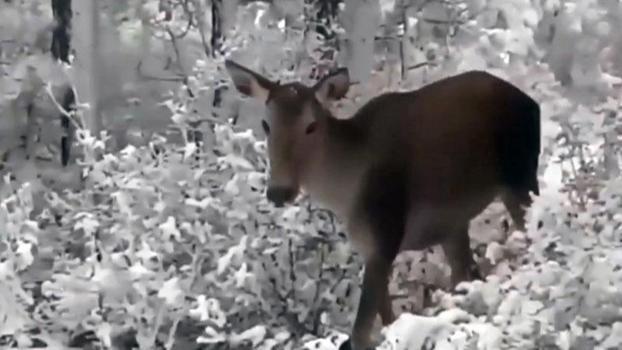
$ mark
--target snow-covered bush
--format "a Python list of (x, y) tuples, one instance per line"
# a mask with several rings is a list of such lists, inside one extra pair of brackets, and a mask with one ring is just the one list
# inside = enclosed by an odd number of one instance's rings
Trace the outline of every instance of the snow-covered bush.
[[(358, 267), (345, 246), (345, 238), (331, 214), (303, 203), (278, 212), (273, 210), (264, 199), (264, 142), (258, 141), (251, 131), (237, 132), (225, 124), (214, 127), (218, 146), (206, 153), (199, 153), (192, 141), (181, 148), (152, 141), (148, 147), (128, 147), (118, 154), (105, 154), (101, 160), (92, 160), (83, 166), (83, 180), (90, 191), (45, 192), (36, 199), (27, 183), (2, 201), (2, 240), (5, 244), (2, 279), (13, 283), (4, 284), (3, 305), (12, 305), (28, 312), (24, 315), (3, 310), (3, 331), (10, 326), (17, 335), (37, 325), (34, 319), (47, 322), (49, 333), (68, 331), (95, 333), (104, 344), (131, 330), (142, 348), (175, 341), (179, 333), (176, 328), (192, 320), (209, 328), (199, 342), (240, 344), (246, 341), (269, 348), (275, 342), (290, 342), (305, 334), (319, 333), (328, 318), (345, 327), (352, 304)], [(34, 200), (46, 201), (45, 210), (34, 215)], [(86, 148), (99, 146), (83, 141)], [(42, 298), (32, 298), (35, 290)], [(44, 263), (45, 276), (39, 276)], [(14, 185), (7, 178), (6, 186)]]

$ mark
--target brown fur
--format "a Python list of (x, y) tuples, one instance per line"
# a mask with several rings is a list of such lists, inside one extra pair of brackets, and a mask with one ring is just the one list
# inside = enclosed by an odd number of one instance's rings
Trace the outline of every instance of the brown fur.
[[(346, 221), (352, 242), (365, 258), (365, 277), (351, 340), (344, 348), (362, 349), (370, 344), (370, 332), (376, 315), (380, 314), (383, 324), (389, 324), (394, 318), (388, 297), (387, 282), (393, 260), (401, 250), (423, 249), (441, 243), (452, 271), (452, 284), (478, 277), (469, 245), (468, 228), (470, 220), (477, 215), (496, 197), (501, 197), (518, 227), (523, 229), (525, 208), (530, 204), (529, 191), (538, 194), (537, 171), (540, 142), (540, 114), (537, 102), (509, 83), (484, 72), (468, 72), (435, 82), (415, 91), (380, 95), (363, 106), (352, 118), (340, 120), (333, 117), (324, 103), (342, 97), (347, 89), (347, 72), (342, 70), (323, 79), (312, 88), (297, 84), (271, 86), (266, 100), (274, 130), (269, 137), (272, 188), (287, 189), (287, 195), (267, 192), (277, 202), (293, 200), (300, 186)], [(237, 65), (229, 61), (228, 67), (239, 90), (244, 93), (248, 89), (242, 84), (253, 76), (235, 77)], [(259, 77), (260, 84), (269, 85), (264, 77)]]

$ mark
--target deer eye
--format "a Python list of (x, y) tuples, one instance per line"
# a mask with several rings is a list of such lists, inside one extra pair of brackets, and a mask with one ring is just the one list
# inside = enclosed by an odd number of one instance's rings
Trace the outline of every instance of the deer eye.
[(314, 132), (315, 131), (317, 126), (317, 122), (313, 121), (315, 122), (311, 122), (307, 127), (305, 131), (306, 134), (310, 134)]
[(270, 129), (268, 123), (264, 120), (262, 120), (261, 123), (262, 128), (266, 134), (269, 134), (270, 133)]

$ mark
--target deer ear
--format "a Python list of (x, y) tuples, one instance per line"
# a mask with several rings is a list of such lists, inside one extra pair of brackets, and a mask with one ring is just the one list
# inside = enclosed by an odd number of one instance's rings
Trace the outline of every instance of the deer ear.
[(347, 68), (341, 68), (326, 76), (316, 83), (314, 87), (316, 98), (322, 103), (338, 100), (345, 96), (349, 90), (350, 82), (349, 73)]
[(225, 66), (237, 90), (244, 95), (255, 98), (263, 102), (267, 100), (270, 92), (277, 84), (257, 73), (230, 60), (225, 60)]

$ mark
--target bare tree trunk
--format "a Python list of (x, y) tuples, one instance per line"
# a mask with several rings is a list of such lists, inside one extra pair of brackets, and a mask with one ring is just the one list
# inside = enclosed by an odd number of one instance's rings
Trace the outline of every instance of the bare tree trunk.
[(379, 0), (345, 0), (345, 13), (343, 25), (347, 33), (346, 54), (346, 61), (352, 77), (354, 81), (364, 81), (369, 78), (374, 61), (375, 32), (380, 24), (380, 5)]
[(74, 63), (74, 77), (76, 84), (76, 89), (80, 98), (80, 103), (88, 103), (90, 107), (84, 114), (85, 125), (92, 133), (98, 136), (103, 127), (98, 100), (99, 96), (97, 82), (99, 63), (98, 65), (99, 54), (98, 50), (99, 44), (99, 13), (97, 5), (97, 0), (80, 0), (78, 1), (73, 1), (72, 6), (75, 17), (73, 29), (74, 46), (76, 50), (76, 59)]

